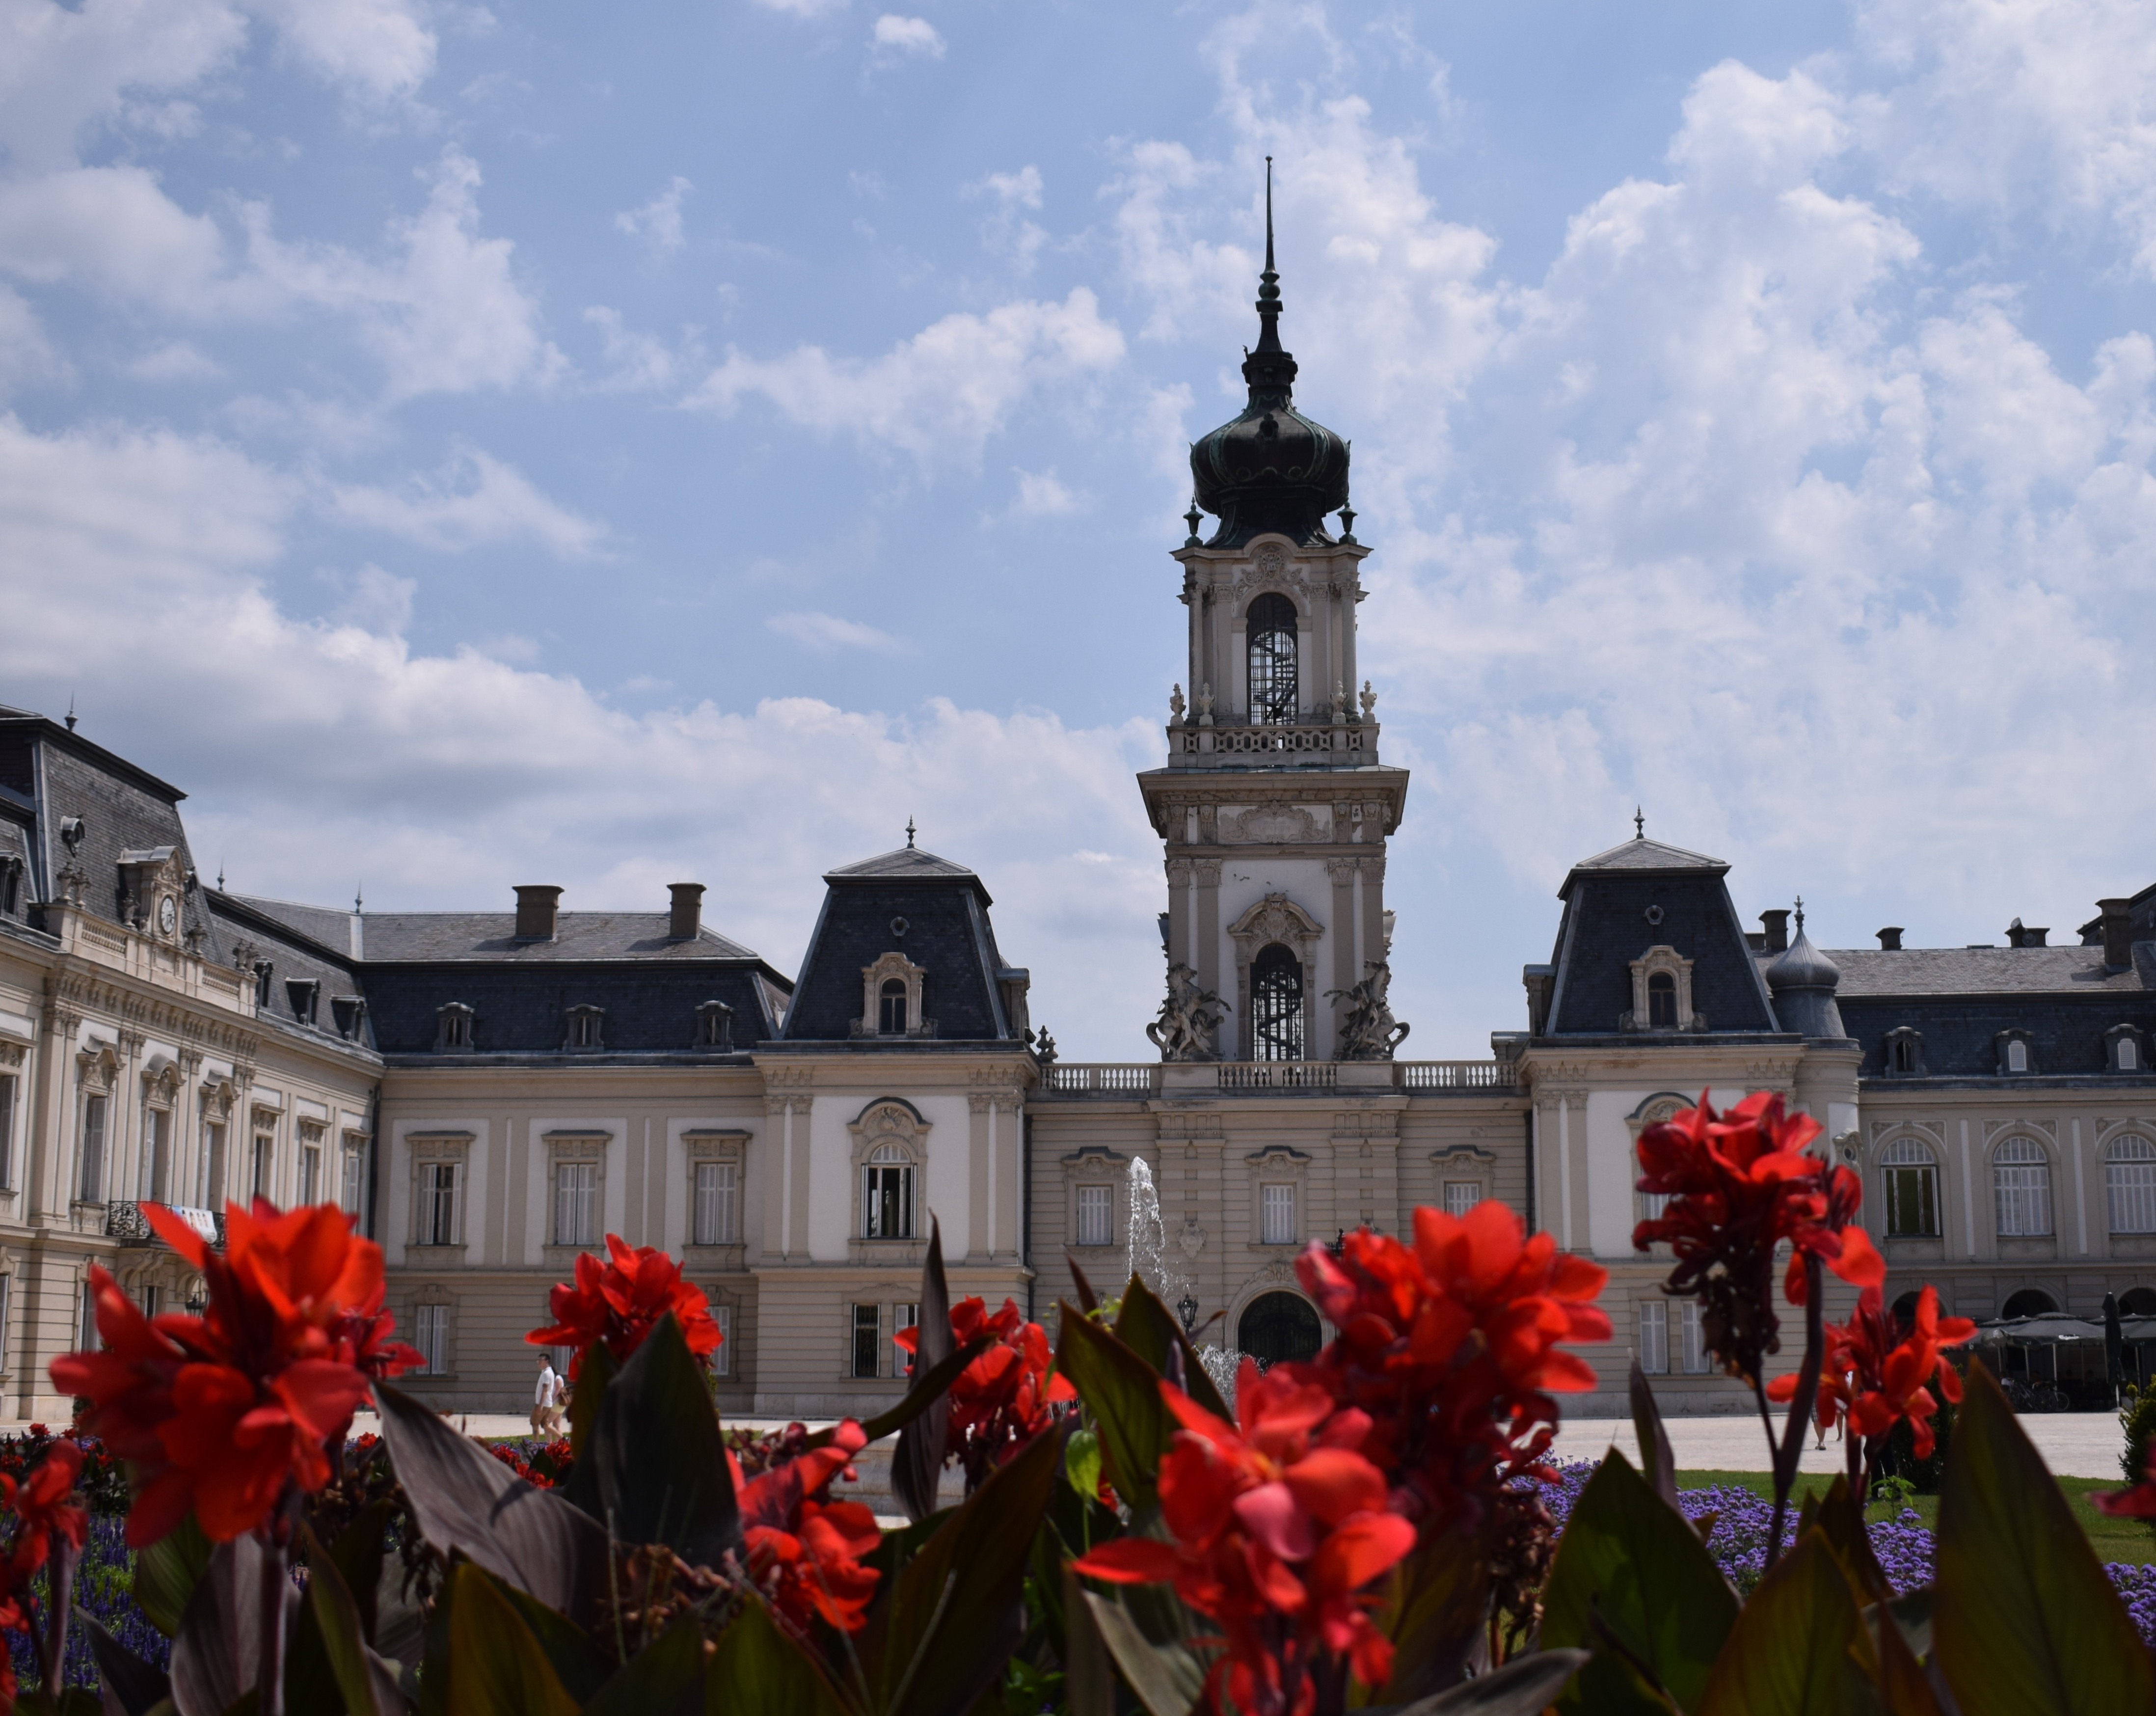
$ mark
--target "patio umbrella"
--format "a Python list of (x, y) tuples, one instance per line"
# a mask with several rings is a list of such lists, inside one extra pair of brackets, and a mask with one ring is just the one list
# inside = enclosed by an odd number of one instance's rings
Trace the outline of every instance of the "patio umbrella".
[(2123, 1333), (2116, 1293), (2107, 1292), (2102, 1302), (2107, 1382), (2112, 1390), (2115, 1400), (2123, 1379)]

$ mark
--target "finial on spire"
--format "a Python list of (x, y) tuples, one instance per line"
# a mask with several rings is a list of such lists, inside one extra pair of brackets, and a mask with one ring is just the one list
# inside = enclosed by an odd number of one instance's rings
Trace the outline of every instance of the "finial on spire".
[(356, 915), (363, 913), (363, 882), (356, 883), (356, 888), (353, 911)]
[(1266, 212), (1266, 244), (1265, 265), (1255, 306), (1261, 318), (1260, 338), (1253, 355), (1260, 358), (1281, 352), (1276, 322), (1282, 307), (1275, 261), (1272, 203), (1272, 157), (1266, 157), (1265, 208)]
[(217, 887), (220, 892), (224, 891), (226, 884), (223, 861), (221, 858), (217, 880)]
[(1644, 839), (1644, 815), (1642, 808), (1635, 806), (1635, 838)]
[(908, 850), (915, 848), (916, 830), (913, 818), (910, 815), (906, 827), (907, 845)]
[(75, 731), (78, 719), (75, 709), (75, 697), (71, 691), (69, 704), (65, 718), (65, 727), (70, 733)]
[(1188, 535), (1184, 547), (1202, 546), (1199, 531), (1202, 516), (1196, 495), (1193, 495), (1190, 509), (1183, 516), (1188, 527)]
[(1804, 914), (1801, 896), (1795, 897), (1794, 918), (1797, 929), (1799, 934), (1803, 933), (1804, 921)]
[(1274, 239), (1271, 185), (1272, 166), (1273, 157), (1268, 155), (1266, 158), (1266, 243), (1265, 271), (1268, 275), (1275, 273)]

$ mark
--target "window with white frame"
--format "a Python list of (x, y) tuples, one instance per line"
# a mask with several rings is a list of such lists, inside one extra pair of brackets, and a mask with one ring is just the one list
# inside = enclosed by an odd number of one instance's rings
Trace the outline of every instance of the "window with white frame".
[(1640, 1301), (1637, 1305), (1639, 1361), (1642, 1370), (1648, 1374), (1666, 1374), (1669, 1369), (1667, 1302), (1658, 1298)]
[(863, 1168), (863, 1236), (870, 1239), (911, 1239), (914, 1232), (914, 1167), (903, 1148), (893, 1143), (875, 1147)]
[(357, 1220), (362, 1213), (365, 1179), (365, 1146), (352, 1143), (343, 1149), (339, 1201), (345, 1212)]
[(0, 1189), (11, 1189), (14, 1184), (14, 1154), (13, 1147), (18, 1079), (12, 1075), (0, 1073)]
[(1931, 1150), (1917, 1139), (1904, 1137), (1892, 1141), (1882, 1150), (1880, 1159), (1886, 1197), (1887, 1235), (1895, 1237), (1933, 1237), (1940, 1234), (1938, 1168)]
[(1994, 1156), (1994, 1174), (1998, 1233), (2003, 1236), (2042, 1236), (2053, 1232), (2048, 1157), (2042, 1146), (2032, 1138), (2016, 1136), (2003, 1142)]
[(423, 1357), (418, 1374), (439, 1375), (448, 1374), (447, 1356), (449, 1308), (446, 1303), (423, 1303), (415, 1308), (412, 1344)]
[(1695, 1300), (1686, 1300), (1680, 1307), (1681, 1318), (1681, 1359), (1684, 1373), (1689, 1374), (1703, 1374), (1708, 1370), (1708, 1356), (1705, 1344), (1700, 1304)]
[(1443, 1186), (1443, 1207), (1447, 1215), (1456, 1219), (1464, 1217), (1481, 1200), (1481, 1185), (1480, 1181), (1447, 1180)]
[(80, 1350), (95, 1351), (102, 1348), (96, 1322), (96, 1288), (85, 1279), (80, 1290), (78, 1329), (78, 1346)]
[(222, 1205), (227, 1194), (226, 1174), (226, 1125), (221, 1122), (206, 1121), (203, 1127), (204, 1142), (197, 1200), (198, 1207), (215, 1209)]
[(0, 1374), (9, 1374), (11, 1368), (8, 1360), (11, 1349), (9, 1337), (9, 1318), (12, 1307), (12, 1274), (0, 1274)]
[(710, 1302), (710, 1313), (718, 1330), (721, 1338), (720, 1344), (710, 1356), (712, 1374), (721, 1379), (734, 1375), (732, 1306), (715, 1300)]
[(1296, 1187), (1293, 1183), (1265, 1183), (1260, 1187), (1260, 1241), (1265, 1244), (1292, 1244), (1296, 1238)]
[(2130, 1035), (2122, 1035), (2116, 1045), (2115, 1061), (2117, 1070), (2127, 1072), (2138, 1071), (2139, 1068), (2139, 1051), (2138, 1042)]
[(300, 1154), (300, 1171), (299, 1204), (311, 1206), (321, 1200), (322, 1149), (318, 1143), (303, 1143)]
[(104, 1201), (105, 1169), (109, 1098), (101, 1094), (90, 1094), (83, 1103), (80, 1194), (82, 1202), (96, 1203)]
[(452, 1246), (459, 1242), (462, 1164), (455, 1159), (424, 1159), (417, 1165), (417, 1204), (413, 1244), (419, 1246)]
[(2105, 1171), (2111, 1232), (2118, 1234), (2143, 1234), (2156, 1232), (2156, 1145), (2143, 1136), (2128, 1134), (2115, 1139), (2107, 1149)]
[(736, 1162), (720, 1160), (697, 1163), (695, 1171), (693, 1243), (702, 1246), (732, 1245), (739, 1241), (739, 1166)]
[(555, 1165), (555, 1212), (553, 1244), (567, 1246), (592, 1247), (598, 1243), (599, 1208), (599, 1166), (593, 1161), (563, 1161)]
[(249, 1179), (249, 1196), (268, 1199), (273, 1197), (275, 1142), (274, 1131), (258, 1129), (254, 1136)]
[(857, 1379), (872, 1379), (879, 1376), (881, 1355), (881, 1323), (880, 1306), (874, 1303), (857, 1303), (850, 1306), (850, 1375)]
[(2026, 1040), (2017, 1036), (2008, 1040), (2005, 1046), (2005, 1071), (2010, 1075), (2021, 1075), (2028, 1072), (2030, 1066), (2029, 1047)]
[[(900, 1302), (892, 1307), (891, 1327), (894, 1337), (899, 1330), (917, 1329), (919, 1313), (918, 1303)], [(889, 1349), (892, 1363), (892, 1375), (909, 1378), (913, 1372), (914, 1357), (898, 1347), (894, 1338)]]
[(1082, 1184), (1076, 1187), (1076, 1243), (1080, 1246), (1106, 1246), (1113, 1243), (1112, 1210), (1112, 1188), (1104, 1184)]
[(584, 1004), (570, 1008), (567, 1012), (568, 1027), (565, 1047), (577, 1051), (596, 1051), (603, 1048), (603, 1010), (595, 1005)]

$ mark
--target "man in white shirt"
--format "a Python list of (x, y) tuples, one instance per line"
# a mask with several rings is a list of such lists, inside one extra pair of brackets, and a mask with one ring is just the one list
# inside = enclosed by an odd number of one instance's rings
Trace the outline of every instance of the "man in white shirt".
[(533, 1435), (543, 1435), (547, 1432), (558, 1390), (558, 1379), (552, 1367), (550, 1354), (542, 1351), (541, 1357), (542, 1366), (535, 1390), (534, 1404), (529, 1417)]

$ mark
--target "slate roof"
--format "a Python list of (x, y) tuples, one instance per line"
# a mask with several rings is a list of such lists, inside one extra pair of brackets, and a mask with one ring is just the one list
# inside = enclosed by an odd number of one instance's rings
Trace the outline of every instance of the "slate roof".
[(1558, 896), (1563, 897), (1579, 873), (1591, 871), (1668, 872), (1707, 871), (1717, 876), (1726, 875), (1730, 866), (1725, 861), (1675, 847), (1640, 836), (1575, 864)]
[[(234, 896), (249, 907), (331, 948), (352, 947), (355, 953), (370, 962), (424, 962), (510, 961), (521, 965), (624, 959), (699, 962), (717, 959), (758, 960), (758, 954), (706, 926), (692, 941), (670, 938), (669, 912), (559, 912), (554, 938), (544, 942), (518, 940), (514, 912), (367, 912), (358, 914), (290, 902)], [(353, 917), (359, 919), (355, 946)]]
[(835, 869), (825, 874), (826, 882), (860, 880), (967, 880), (979, 884), (979, 877), (970, 869), (921, 849), (909, 845)]
[(1854, 997), (1888, 996), (1902, 997), (2056, 993), (2082, 994), (2104, 991), (2135, 994), (2156, 989), (2156, 945), (2143, 942), (2134, 948), (2135, 966), (2118, 972), (2106, 971), (2101, 947), (2075, 945), (2028, 948), (1991, 948), (1885, 950), (1865, 949), (1833, 950), (1828, 956), (1841, 973), (1838, 993), (1844, 1001)]

